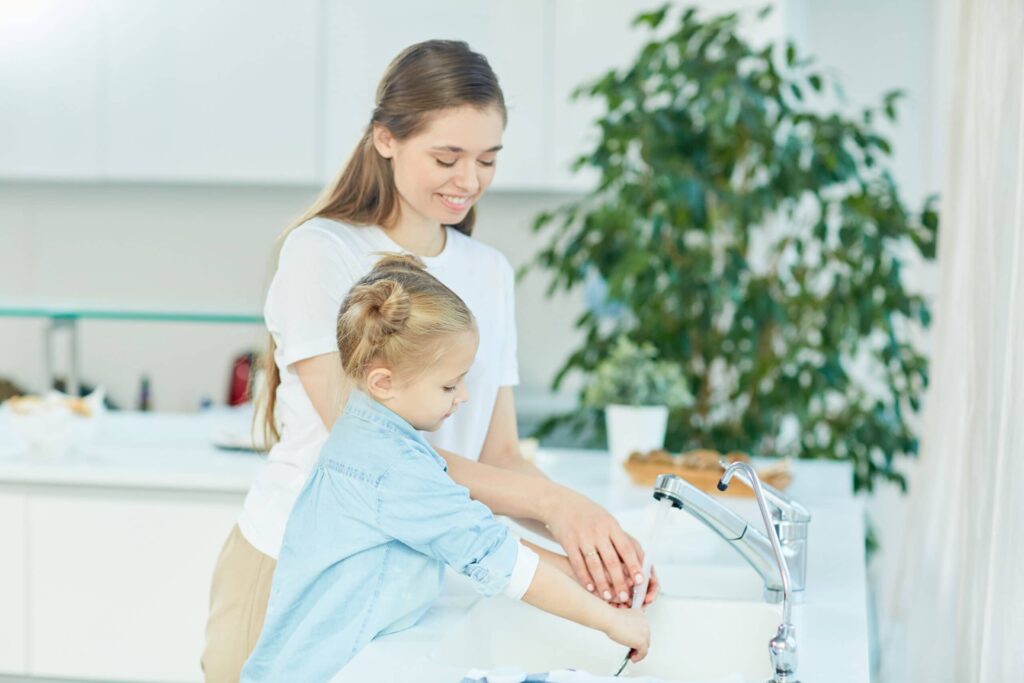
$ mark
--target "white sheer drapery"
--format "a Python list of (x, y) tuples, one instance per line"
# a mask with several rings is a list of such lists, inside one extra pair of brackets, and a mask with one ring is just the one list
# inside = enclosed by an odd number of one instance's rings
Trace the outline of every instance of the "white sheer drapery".
[(955, 0), (950, 34), (955, 42), (953, 85), (939, 243), (939, 280), (931, 383), (926, 403), (920, 465), (911, 481), (911, 499), (902, 562), (889, 592), (893, 600), (883, 607), (882, 668), (886, 683), (1019, 683), (1024, 680), (1024, 0)]

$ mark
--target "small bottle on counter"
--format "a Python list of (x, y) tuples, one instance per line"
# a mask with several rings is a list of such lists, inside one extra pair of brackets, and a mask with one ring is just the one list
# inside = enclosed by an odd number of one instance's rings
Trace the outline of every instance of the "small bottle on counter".
[(151, 397), (150, 380), (147, 374), (141, 377), (137, 405), (137, 409), (143, 412), (147, 412), (151, 410)]

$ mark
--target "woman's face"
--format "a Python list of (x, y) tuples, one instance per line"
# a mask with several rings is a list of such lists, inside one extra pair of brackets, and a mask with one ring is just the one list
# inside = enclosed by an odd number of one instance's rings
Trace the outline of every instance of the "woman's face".
[(471, 207), (489, 186), (495, 173), (497, 154), (501, 147), (504, 120), (496, 107), (478, 109), (469, 105), (437, 112), (422, 132), (405, 140), (395, 140), (386, 129), (378, 126), (373, 140), (379, 153), (392, 161), (393, 175), (401, 203), (402, 221), (417, 217), (426, 223), (452, 225), (462, 221)]

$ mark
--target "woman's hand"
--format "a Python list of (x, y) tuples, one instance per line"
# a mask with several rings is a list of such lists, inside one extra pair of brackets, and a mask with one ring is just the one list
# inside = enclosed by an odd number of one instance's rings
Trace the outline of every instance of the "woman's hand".
[[(563, 488), (545, 521), (552, 536), (564, 549), (578, 581), (590, 591), (610, 602), (630, 603), (631, 590), (641, 572), (643, 552), (638, 543), (622, 530), (618, 522), (604, 509), (581, 494)], [(654, 598), (649, 588), (646, 603)]]

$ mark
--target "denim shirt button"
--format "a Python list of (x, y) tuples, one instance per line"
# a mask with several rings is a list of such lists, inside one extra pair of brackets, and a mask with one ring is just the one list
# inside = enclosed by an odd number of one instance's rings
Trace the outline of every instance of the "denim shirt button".
[(477, 581), (481, 582), (487, 580), (489, 573), (486, 568), (481, 566), (476, 566), (471, 572), (471, 578)]

